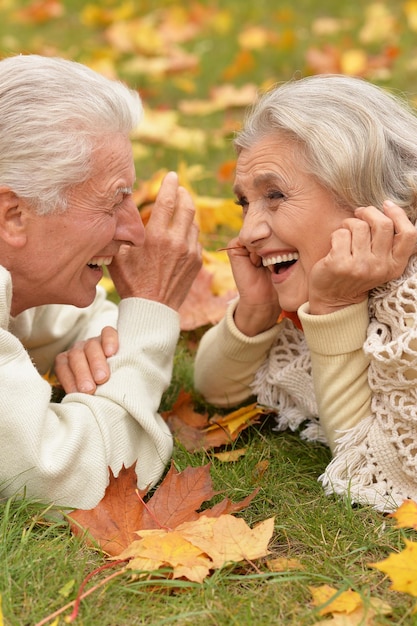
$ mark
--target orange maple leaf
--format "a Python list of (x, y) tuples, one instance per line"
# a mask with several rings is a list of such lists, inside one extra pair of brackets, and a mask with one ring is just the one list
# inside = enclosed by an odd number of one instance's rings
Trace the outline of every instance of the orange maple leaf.
[(146, 502), (147, 490), (139, 491), (137, 487), (137, 479), (134, 465), (127, 469), (123, 467), (116, 478), (110, 470), (110, 481), (103, 498), (97, 506), (90, 510), (77, 510), (68, 515), (71, 530), (74, 535), (85, 536), (88, 543), (98, 544), (103, 551), (110, 555), (117, 556), (137, 538), (137, 531), (152, 529), (174, 529), (185, 521), (196, 520), (202, 515), (213, 517), (240, 511), (249, 504), (258, 491), (254, 491), (242, 501), (235, 503), (225, 498), (202, 514), (198, 510), (202, 504), (218, 493), (213, 490), (210, 474), (210, 465), (194, 468), (189, 467), (180, 473), (172, 465), (163, 481)]

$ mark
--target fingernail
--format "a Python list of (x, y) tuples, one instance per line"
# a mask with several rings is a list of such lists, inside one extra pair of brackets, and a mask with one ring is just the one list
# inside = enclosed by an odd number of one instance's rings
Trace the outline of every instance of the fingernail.
[(83, 393), (89, 393), (93, 391), (94, 391), (95, 387), (93, 383), (90, 381), (84, 381), (80, 386), (80, 391)]
[(107, 372), (106, 372), (103, 370), (98, 370), (95, 374), (95, 378), (96, 382), (104, 381), (107, 377)]

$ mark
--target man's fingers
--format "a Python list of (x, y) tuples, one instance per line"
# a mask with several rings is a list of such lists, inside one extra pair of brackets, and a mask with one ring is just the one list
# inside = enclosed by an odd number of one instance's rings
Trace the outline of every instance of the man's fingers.
[(106, 326), (102, 331), (101, 336), (101, 341), (103, 352), (106, 357), (112, 356), (117, 353), (119, 346), (118, 333), (116, 329), (110, 326)]

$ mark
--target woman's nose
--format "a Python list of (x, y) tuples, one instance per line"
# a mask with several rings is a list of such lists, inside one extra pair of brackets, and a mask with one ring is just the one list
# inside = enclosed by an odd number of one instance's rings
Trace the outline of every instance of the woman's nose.
[(258, 242), (263, 240), (270, 236), (271, 230), (269, 225), (265, 217), (264, 211), (261, 210), (254, 205), (249, 205), (248, 209), (244, 217), (243, 224), (239, 234), (239, 239), (242, 245), (246, 246), (254, 246)]

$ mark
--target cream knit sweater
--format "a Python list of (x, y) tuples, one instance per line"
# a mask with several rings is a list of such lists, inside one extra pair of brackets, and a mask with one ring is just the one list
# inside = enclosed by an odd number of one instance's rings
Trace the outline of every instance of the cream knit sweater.
[(232, 323), (235, 303), (231, 305), (224, 320), (204, 336), (197, 354), (195, 370), (196, 385), (209, 401), (224, 406), (242, 401), (252, 393), (256, 394), (258, 402), (278, 410), (277, 430), (303, 428), (302, 436), (307, 439), (328, 442), (334, 457), (320, 478), (326, 492), (348, 495), (351, 501), (370, 505), (381, 511), (392, 511), (406, 498), (417, 499), (417, 257), (412, 257), (402, 277), (372, 291), (368, 301), (328, 315), (316, 316), (308, 314), (308, 302), (298, 311), (304, 332), (300, 331), (287, 319), (268, 331), (254, 338), (245, 337)]
[[(10, 318), (11, 275), (0, 265), (0, 496), (25, 494), (43, 501), (78, 508), (93, 508), (103, 496), (109, 479), (109, 466), (117, 477), (122, 466), (129, 467), (135, 462), (139, 488), (144, 488), (159, 481), (172, 452), (172, 437), (166, 424), (158, 412), (161, 396), (170, 381), (174, 353), (179, 334), (179, 317), (176, 311), (159, 303), (139, 298), (125, 298), (118, 307), (105, 300), (105, 292), (98, 290), (96, 301), (89, 307), (81, 310), (71, 306), (51, 305), (30, 309), (15, 318)], [(109, 359), (111, 374), (109, 381), (99, 386), (95, 394), (69, 393), (59, 405), (51, 402), (51, 387), (42, 376), (53, 363), (55, 355), (79, 339), (96, 336), (105, 325), (117, 325), (120, 345), (117, 354)]]

